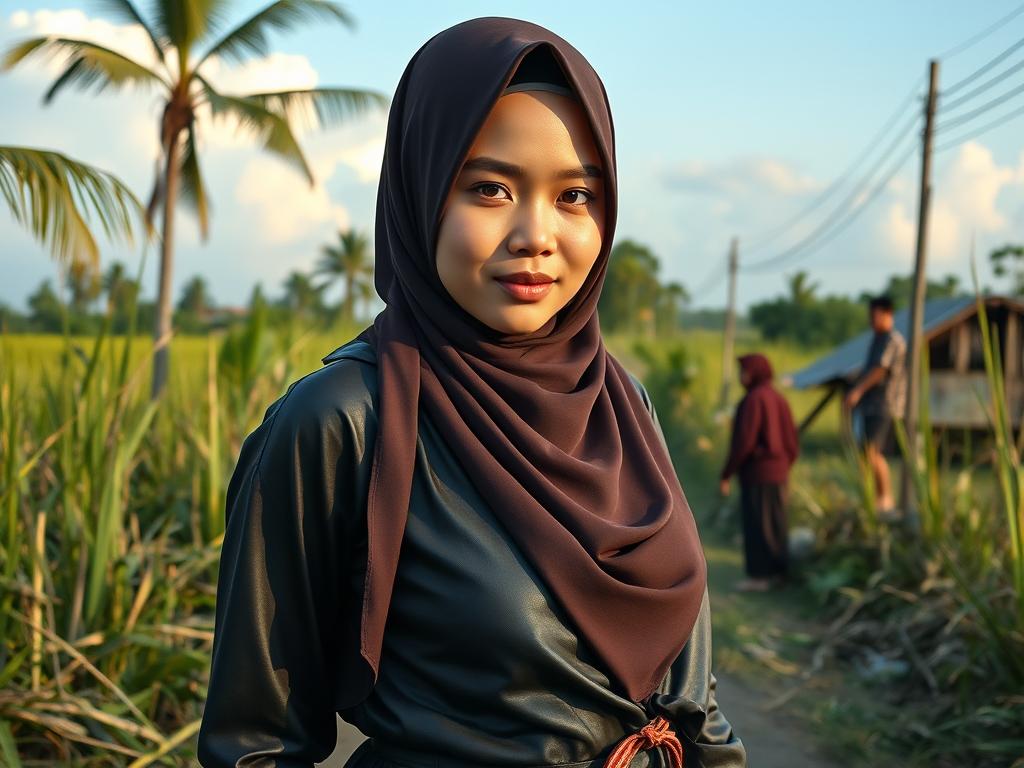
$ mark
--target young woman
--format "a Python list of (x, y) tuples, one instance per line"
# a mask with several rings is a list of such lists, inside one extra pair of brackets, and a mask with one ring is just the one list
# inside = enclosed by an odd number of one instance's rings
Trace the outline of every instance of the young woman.
[(603, 85), (581, 53), (544, 28), (512, 19), (486, 18), (463, 23), (433, 37), (414, 56), (398, 85), (390, 115), (378, 198), (376, 286), (387, 307), (360, 337), (325, 358), (325, 367), (294, 384), (245, 443), (229, 489), (210, 687), (198, 748), (203, 766), (308, 766), (327, 757), (336, 741), (335, 712), (370, 737), (350, 759), (348, 766), (682, 766), (743, 767), (745, 751), (715, 703), (704, 561), (694, 521), (679, 485), (645, 391), (603, 347), (596, 313), (616, 218), (616, 174), (612, 121)]

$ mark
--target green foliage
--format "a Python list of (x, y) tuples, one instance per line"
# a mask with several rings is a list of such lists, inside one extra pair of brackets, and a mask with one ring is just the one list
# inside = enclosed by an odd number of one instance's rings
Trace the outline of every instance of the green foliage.
[(1010, 284), (1010, 292), (1016, 296), (1024, 295), (1024, 246), (1007, 244), (1002, 247), (991, 252), (989, 257), (995, 276), (1009, 278)]
[[(650, 333), (654, 331), (659, 304), (663, 306), (662, 313), (668, 312), (668, 326), (675, 327), (671, 314), (676, 313), (687, 296), (681, 285), (669, 289), (663, 288), (658, 279), (659, 260), (648, 247), (631, 240), (625, 240), (615, 244), (610, 254), (604, 288), (599, 303), (599, 314), (603, 330), (609, 333)], [(669, 298), (662, 299), (663, 294), (668, 294)]]
[(64, 309), (58, 296), (53, 290), (49, 281), (43, 281), (35, 293), (29, 296), (28, 301), (30, 312), (30, 322), (41, 331), (48, 332), (58, 332), (62, 326), (64, 315)]
[[(788, 295), (754, 304), (749, 309), (749, 320), (767, 340), (789, 340), (805, 346), (833, 346), (863, 331), (867, 325), (867, 302), (871, 295), (863, 293), (859, 299), (837, 295), (817, 296), (817, 283), (812, 283), (807, 272), (800, 271), (789, 278)], [(882, 292), (892, 298), (897, 309), (909, 305), (912, 289), (911, 277), (892, 275), (888, 280)], [(958, 279), (951, 275), (940, 280), (927, 282), (926, 300), (954, 296), (962, 294)]]
[(862, 331), (865, 324), (865, 312), (862, 305), (845, 297), (829, 296), (800, 305), (787, 298), (779, 298), (755, 304), (749, 308), (750, 323), (759, 330), (767, 341), (790, 340), (806, 346), (819, 346), (838, 343)]
[[(896, 309), (907, 307), (911, 304), (913, 287), (913, 275), (892, 275), (881, 293), (889, 297), (893, 302)], [(964, 295), (964, 291), (960, 283), (959, 278), (954, 275), (948, 275), (940, 280), (926, 279), (926, 301), (941, 298), (947, 298)], [(863, 298), (865, 306), (870, 297), (866, 295)]]
[(201, 333), (205, 331), (211, 319), (214, 308), (214, 302), (204, 279), (199, 276), (194, 276), (185, 285), (178, 303), (175, 315), (175, 324), (183, 333)]

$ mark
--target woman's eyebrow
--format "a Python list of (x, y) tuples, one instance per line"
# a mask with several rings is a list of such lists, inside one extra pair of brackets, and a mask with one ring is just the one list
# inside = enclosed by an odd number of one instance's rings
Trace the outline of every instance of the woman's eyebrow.
[[(463, 171), (480, 170), (494, 172), (510, 178), (521, 178), (526, 175), (524, 167), (493, 158), (484, 156), (479, 156), (466, 161), (463, 167)], [(592, 164), (585, 164), (580, 167), (562, 170), (555, 174), (555, 178), (564, 179), (579, 179), (592, 178), (603, 179), (603, 173), (600, 167)]]

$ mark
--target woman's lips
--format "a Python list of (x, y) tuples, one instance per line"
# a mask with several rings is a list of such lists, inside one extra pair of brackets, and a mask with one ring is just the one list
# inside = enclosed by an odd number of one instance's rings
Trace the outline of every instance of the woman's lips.
[(494, 278), (496, 282), (515, 299), (526, 302), (533, 302), (541, 300), (550, 292), (556, 279), (542, 273), (535, 273), (523, 272)]

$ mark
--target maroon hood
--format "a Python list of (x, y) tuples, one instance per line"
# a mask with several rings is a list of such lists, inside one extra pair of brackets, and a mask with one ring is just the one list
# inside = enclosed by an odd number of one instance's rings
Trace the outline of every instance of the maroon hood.
[(764, 383), (770, 382), (773, 377), (773, 371), (770, 362), (763, 354), (756, 353), (740, 356), (738, 360), (741, 370), (747, 373), (749, 379), (746, 386), (748, 390)]

